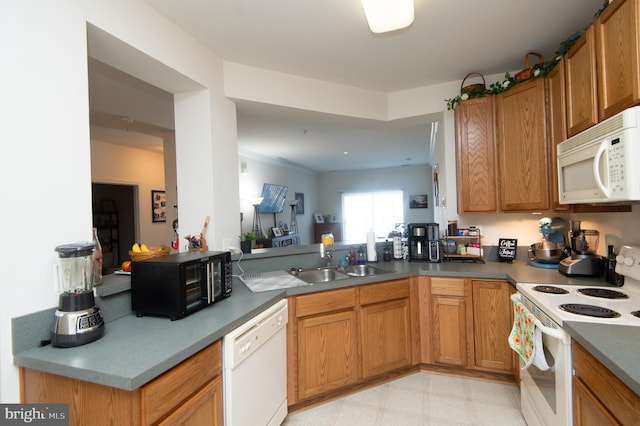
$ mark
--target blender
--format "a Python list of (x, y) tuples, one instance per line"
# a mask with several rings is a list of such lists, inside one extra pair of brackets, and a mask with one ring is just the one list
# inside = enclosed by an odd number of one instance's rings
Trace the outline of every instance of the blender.
[(59, 301), (51, 331), (51, 340), (53, 345), (59, 347), (73, 347), (92, 342), (102, 337), (104, 333), (104, 321), (100, 310), (96, 305), (93, 291), (94, 281), (93, 253), (95, 244), (90, 241), (70, 244), (60, 245), (54, 249), (59, 254), (56, 266), (56, 277), (59, 295)]
[(596, 255), (599, 239), (599, 233), (597, 230), (581, 229), (579, 221), (572, 221), (569, 233), (572, 255), (562, 260), (559, 265), (559, 272), (564, 275), (569, 276), (587, 276), (596, 277), (601, 275), (602, 271), (602, 258)]

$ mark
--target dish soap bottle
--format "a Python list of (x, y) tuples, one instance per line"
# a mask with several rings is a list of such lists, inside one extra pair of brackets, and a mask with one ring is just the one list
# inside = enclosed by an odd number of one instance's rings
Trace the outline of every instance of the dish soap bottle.
[(365, 264), (366, 262), (366, 253), (364, 247), (365, 246), (360, 246), (358, 250), (357, 257), (357, 264)]

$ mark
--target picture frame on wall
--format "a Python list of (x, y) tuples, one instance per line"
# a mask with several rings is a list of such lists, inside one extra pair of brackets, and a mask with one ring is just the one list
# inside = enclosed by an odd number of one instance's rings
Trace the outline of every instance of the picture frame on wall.
[(411, 195), (409, 201), (409, 207), (413, 209), (414, 208), (428, 208), (428, 195), (424, 194), (420, 194), (418, 195)]
[(295, 197), (294, 197), (297, 202), (295, 211), (297, 215), (302, 214), (304, 214), (304, 193), (299, 192), (295, 192)]
[(151, 190), (152, 210), (152, 222), (166, 222), (166, 192), (162, 190)]

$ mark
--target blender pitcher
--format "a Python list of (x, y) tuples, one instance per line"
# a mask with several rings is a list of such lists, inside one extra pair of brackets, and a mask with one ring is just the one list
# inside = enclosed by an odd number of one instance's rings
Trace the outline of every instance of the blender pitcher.
[(51, 341), (54, 346), (63, 347), (70, 347), (82, 345), (99, 339), (104, 333), (104, 321), (100, 310), (96, 305), (93, 291), (94, 273), (93, 257), (94, 245), (91, 241), (58, 246), (55, 250), (58, 254), (56, 269), (56, 278), (59, 295), (59, 301), (51, 331)]

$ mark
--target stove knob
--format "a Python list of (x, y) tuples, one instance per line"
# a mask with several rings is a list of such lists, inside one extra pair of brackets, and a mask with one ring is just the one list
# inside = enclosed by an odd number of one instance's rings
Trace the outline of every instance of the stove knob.
[(626, 257), (622, 255), (620, 253), (616, 258), (616, 262), (623, 264), (627, 266), (631, 266), (634, 264), (634, 260), (632, 256)]

